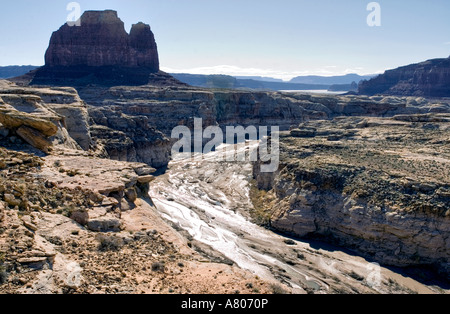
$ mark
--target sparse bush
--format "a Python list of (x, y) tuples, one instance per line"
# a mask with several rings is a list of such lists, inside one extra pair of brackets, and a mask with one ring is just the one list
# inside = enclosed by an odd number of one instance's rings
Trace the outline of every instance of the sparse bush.
[(123, 248), (124, 243), (123, 239), (115, 236), (111, 236), (101, 235), (97, 237), (99, 242), (98, 250), (103, 252), (112, 251), (118, 251)]
[(287, 294), (288, 292), (279, 285), (277, 284), (271, 284), (270, 287), (272, 291), (273, 294)]
[(165, 267), (164, 263), (160, 262), (156, 262), (152, 263), (152, 264), (151, 268), (153, 272), (164, 272), (165, 268)]
[(5, 284), (7, 282), (8, 274), (6, 271), (6, 269), (2, 266), (0, 266), (0, 285)]
[(89, 220), (89, 215), (87, 211), (82, 209), (78, 210), (71, 210), (70, 214), (70, 218), (81, 225), (86, 226)]
[(7, 282), (8, 274), (5, 267), (3, 266), (5, 258), (5, 254), (4, 253), (0, 253), (0, 285), (1, 285)]
[(358, 281), (363, 281), (364, 279), (365, 278), (361, 276), (353, 271), (348, 275), (352, 278)]
[(270, 226), (272, 212), (270, 206), (268, 206), (267, 191), (258, 189), (256, 181), (252, 181), (250, 187), (250, 198), (252, 202), (254, 208), (249, 212), (255, 224), (266, 227)]

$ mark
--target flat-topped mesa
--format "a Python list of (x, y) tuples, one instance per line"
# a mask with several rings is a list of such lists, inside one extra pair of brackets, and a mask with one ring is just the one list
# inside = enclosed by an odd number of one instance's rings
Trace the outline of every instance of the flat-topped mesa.
[(409, 96), (440, 97), (450, 97), (450, 57), (445, 59), (434, 59), (416, 64), (412, 64), (387, 71), (383, 74), (376, 77), (368, 81), (363, 81), (359, 86), (359, 94), (366, 95), (372, 95), (381, 94), (386, 95)]
[(129, 35), (126, 31), (124, 24), (119, 18), (116, 11), (107, 10), (105, 11), (86, 11), (81, 17), (80, 22), (80, 26), (71, 26), (66, 23), (58, 31), (54, 32), (51, 38), (49, 47), (45, 56), (45, 61), (46, 67), (109, 67), (113, 66), (126, 67), (141, 67), (146, 68), (151, 72), (156, 74), (159, 70), (159, 60), (156, 41), (149, 25), (142, 23), (134, 24)]

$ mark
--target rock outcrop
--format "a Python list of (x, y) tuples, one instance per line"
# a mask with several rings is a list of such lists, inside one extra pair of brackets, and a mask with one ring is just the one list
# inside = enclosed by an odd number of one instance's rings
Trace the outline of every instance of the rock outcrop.
[(80, 22), (80, 26), (69, 26), (69, 24), (64, 25), (52, 35), (48, 49), (45, 56), (46, 67), (62, 67), (83, 66), (94, 67), (111, 66), (134, 67), (146, 67), (152, 72), (159, 72), (159, 60), (156, 42), (149, 25), (141, 23), (133, 25), (130, 34), (125, 31), (124, 24), (118, 17), (117, 12), (109, 10), (105, 11), (87, 11), (81, 17)]
[(48, 156), (44, 158), (0, 148), (0, 292), (11, 294), (40, 294), (171, 293), (175, 291), (182, 293), (224, 293), (238, 289), (244, 293), (267, 292), (271, 291), (269, 284), (233, 266), (215, 263), (211, 260), (205, 263), (205, 258), (190, 248), (184, 240), (160, 218), (147, 195), (140, 194), (151, 179), (148, 174), (154, 171), (146, 165), (114, 161), (77, 155)]
[(363, 254), (378, 262), (395, 266), (432, 265), (448, 277), (450, 273), (450, 212), (448, 206), (450, 202), (450, 175), (449, 162), (450, 126), (448, 113), (428, 115), (410, 116), (409, 122), (403, 115), (391, 119), (375, 118), (340, 118), (333, 121), (312, 121), (292, 131), (281, 135), (281, 164), (278, 173), (260, 173), (260, 163), (255, 163), (254, 174), (258, 187), (269, 191), (261, 202), (271, 220), (271, 226), (277, 230), (290, 233), (300, 237), (311, 236), (320, 236)]
[(94, 139), (98, 145), (102, 145), (111, 159), (120, 161), (141, 162), (145, 163), (154, 167), (159, 168), (167, 166), (170, 160), (171, 142), (165, 135), (153, 127), (146, 116), (132, 115), (124, 114), (117, 108), (91, 108), (90, 115), (95, 124), (91, 126), (91, 132)]
[(45, 66), (16, 79), (16, 83), (39, 85), (64, 86), (83, 86), (95, 84), (104, 86), (157, 84), (162, 81), (175, 85), (185, 85), (159, 70), (159, 59), (156, 41), (150, 26), (141, 22), (133, 25), (129, 34), (125, 31), (124, 24), (119, 18), (116, 11), (107, 10), (105, 11), (87, 11), (80, 17), (80, 26), (65, 24), (57, 31), (53, 33), (50, 43), (45, 55)]
[(89, 128), (87, 106), (79, 97), (76, 91), (72, 88), (40, 88), (20, 87), (13, 84), (4, 84), (0, 89), (0, 122), (8, 132), (4, 134), (4, 137), (17, 135), (31, 145), (43, 151), (47, 151), (50, 146), (57, 145), (62, 145), (67, 148), (89, 150), (92, 141)]
[(2, 136), (5, 140), (8, 136), (12, 143), (19, 141), (18, 137), (35, 148), (47, 153), (51, 150), (54, 144), (59, 144), (65, 147), (75, 149), (79, 148), (75, 141), (69, 136), (64, 126), (64, 117), (59, 115), (44, 104), (39, 96), (26, 94), (0, 94), (0, 123), (3, 129), (8, 130)]
[(370, 80), (361, 82), (359, 86), (359, 94), (370, 95), (380, 94), (410, 96), (441, 97), (450, 97), (450, 57), (446, 59), (436, 59), (430, 60), (417, 64), (410, 65), (387, 71), (385, 73)]

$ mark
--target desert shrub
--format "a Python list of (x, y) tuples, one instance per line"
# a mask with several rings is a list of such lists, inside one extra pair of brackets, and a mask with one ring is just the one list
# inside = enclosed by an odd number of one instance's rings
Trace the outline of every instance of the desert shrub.
[(250, 214), (252, 218), (253, 222), (261, 226), (267, 227), (270, 226), (271, 220), (272, 211), (269, 205), (268, 193), (267, 191), (258, 189), (256, 181), (252, 181), (250, 187), (250, 198), (254, 208), (250, 210)]
[(160, 262), (154, 262), (151, 267), (152, 269), (152, 271), (157, 272), (163, 272), (165, 269), (165, 267), (164, 263)]
[(0, 285), (5, 284), (7, 282), (8, 274), (6, 271), (6, 269), (2, 266), (0, 266)]
[(270, 287), (272, 291), (273, 294), (288, 294), (288, 292), (279, 285), (277, 284), (271, 284)]
[(86, 226), (89, 220), (89, 215), (87, 211), (82, 209), (80, 210), (71, 210), (69, 216), (70, 214), (70, 218), (81, 225)]
[(5, 267), (4, 268), (5, 255), (4, 253), (0, 253), (0, 285), (1, 285), (7, 282), (8, 274)]
[(115, 236), (100, 235), (97, 239), (98, 239), (99, 243), (98, 250), (103, 252), (112, 251), (117, 251), (121, 250), (124, 245), (124, 243), (123, 239)]

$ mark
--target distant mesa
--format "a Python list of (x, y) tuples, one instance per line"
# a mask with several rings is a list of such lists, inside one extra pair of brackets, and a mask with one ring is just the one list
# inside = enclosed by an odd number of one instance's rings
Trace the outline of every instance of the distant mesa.
[(446, 97), (450, 97), (450, 57), (448, 58), (430, 60), (420, 63), (410, 65), (387, 71), (383, 74), (376, 77), (370, 80), (361, 82), (359, 86), (359, 94), (366, 95), (374, 95), (378, 94), (402, 96)]
[(38, 68), (38, 66), (26, 65), (28, 66), (8, 66), (0, 67), (0, 79), (7, 79), (12, 78), (23, 75)]
[(350, 85), (354, 82), (358, 83), (363, 80), (369, 80), (377, 75), (366, 75), (362, 76), (357, 74), (345, 74), (347, 75), (335, 76), (299, 76), (291, 79), (290, 83), (312, 84), (333, 85)]
[(116, 11), (108, 10), (104, 11), (86, 11), (81, 17), (79, 26), (65, 24), (51, 36), (50, 43), (45, 55), (45, 66), (28, 75), (31, 85), (53, 85), (82, 86), (91, 84), (112, 86), (117, 85), (145, 85), (154, 81), (161, 84), (169, 80), (172, 85), (180, 83), (167, 74), (160, 71), (158, 50), (154, 35), (149, 25), (141, 22), (133, 25), (129, 34), (125, 30), (124, 24), (118, 16)]

